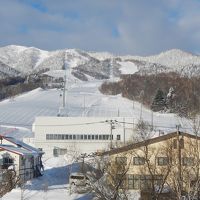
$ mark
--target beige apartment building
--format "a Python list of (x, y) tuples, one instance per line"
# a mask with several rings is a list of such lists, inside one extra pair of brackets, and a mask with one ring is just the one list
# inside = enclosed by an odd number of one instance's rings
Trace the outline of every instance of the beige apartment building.
[(199, 185), (199, 177), (200, 157), (199, 153), (200, 143), (200, 137), (178, 131), (164, 135), (154, 138), (143, 141), (138, 142), (119, 148), (108, 151), (103, 153), (104, 156), (109, 156), (111, 164), (110, 166), (116, 166), (116, 176), (125, 173), (123, 184), (125, 184), (122, 186), (130, 190), (157, 190), (161, 192), (167, 188), (174, 191), (178, 192), (183, 193), (197, 192), (196, 189), (198, 190)]

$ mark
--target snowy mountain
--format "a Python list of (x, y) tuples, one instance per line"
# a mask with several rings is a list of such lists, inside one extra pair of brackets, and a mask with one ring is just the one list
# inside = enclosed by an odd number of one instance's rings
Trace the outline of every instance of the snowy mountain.
[[(53, 51), (46, 51), (31, 47), (27, 47), (12, 45), (0, 48), (0, 78), (5, 77), (30, 74), (33, 73), (39, 73), (48, 72), (52, 75), (51, 71), (69, 69), (72, 75), (79, 79), (86, 81), (92, 77), (96, 79), (107, 79), (113, 77), (118, 77), (122, 74), (130, 74), (134, 73), (147, 74), (166, 72), (176, 72), (182, 74), (180, 75), (195, 76), (200, 75), (200, 56), (194, 55), (190, 53), (187, 53), (177, 49), (173, 49), (156, 55), (147, 57), (131, 56), (118, 56), (105, 52), (88, 52), (75, 49), (68, 49)], [(64, 71), (60, 74), (64, 75)]]
[(123, 56), (123, 59), (127, 61), (128, 60), (132, 62), (137, 62), (139, 69), (138, 71), (142, 73), (151, 73), (172, 72), (176, 72), (184, 76), (199, 76), (200, 74), (200, 56), (191, 54), (192, 53), (185, 52), (178, 49), (173, 49), (168, 51), (160, 53), (160, 54), (152, 56), (145, 57), (135, 56)]

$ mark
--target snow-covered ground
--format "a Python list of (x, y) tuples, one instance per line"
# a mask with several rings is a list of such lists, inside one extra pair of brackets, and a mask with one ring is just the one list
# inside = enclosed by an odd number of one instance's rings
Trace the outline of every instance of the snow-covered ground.
[(28, 200), (57, 200), (55, 199), (64, 200), (87, 200), (92, 199), (90, 194), (81, 194), (73, 193), (70, 189), (68, 181), (70, 179), (68, 178), (69, 174), (68, 171), (70, 163), (67, 161), (62, 157), (58, 158), (52, 158), (44, 162), (45, 169), (44, 171), (44, 175), (38, 178), (28, 182), (26, 184), (22, 189), (20, 188), (14, 189), (9, 193), (2, 197), (3, 200), (21, 200), (19, 199)]

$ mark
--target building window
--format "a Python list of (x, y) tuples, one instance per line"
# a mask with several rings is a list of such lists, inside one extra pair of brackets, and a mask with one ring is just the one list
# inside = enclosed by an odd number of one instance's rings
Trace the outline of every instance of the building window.
[(134, 189), (134, 176), (131, 174), (127, 174), (128, 180), (128, 189)]
[(164, 166), (169, 164), (169, 158), (167, 157), (157, 157), (157, 164), (160, 166)]
[(72, 135), (69, 135), (69, 139), (72, 140)]
[(46, 134), (46, 140), (50, 140), (50, 134)]
[(81, 135), (81, 140), (83, 140), (83, 135)]
[(194, 166), (194, 158), (192, 157), (183, 157), (182, 160), (182, 164), (185, 166)]
[(98, 140), (98, 135), (95, 135), (95, 140)]
[(26, 158), (25, 157), (21, 157), (21, 165), (24, 166), (25, 166)]
[(58, 139), (58, 135), (56, 134), (54, 134), (54, 140), (57, 140)]
[(84, 135), (84, 140), (87, 140), (87, 135)]
[(96, 139), (95, 138), (94, 134), (93, 136), (92, 134), (92, 140)]
[(133, 164), (136, 165), (144, 165), (145, 163), (145, 158), (143, 157), (134, 157), (133, 160)]
[(90, 140), (91, 139), (91, 135), (88, 135), (88, 140)]
[(54, 135), (52, 134), (50, 134), (50, 140), (53, 140), (54, 139)]
[(150, 189), (152, 184), (152, 179), (151, 175), (141, 175), (140, 178), (140, 188), (144, 190), (145, 189)]
[(68, 135), (66, 133), (65, 138), (67, 141), (68, 139)]
[(9, 153), (6, 153), (2, 155), (3, 157), (3, 159), (1, 161), (1, 165), (3, 165), (2, 168), (4, 169), (8, 169), (9, 166), (13, 165), (14, 161), (15, 160), (11, 157)]
[(163, 179), (162, 175), (156, 175), (152, 177), (151, 175), (142, 175), (128, 174), (127, 177), (128, 189), (137, 189), (135, 190), (142, 189), (147, 189), (152, 188), (153, 178), (154, 180), (154, 184), (158, 186), (162, 185)]
[(116, 164), (121, 164), (126, 165), (127, 163), (127, 158), (125, 157), (116, 157), (115, 160)]
[(137, 175), (129, 174), (128, 173), (127, 178), (128, 189), (137, 189), (135, 190), (140, 189), (140, 175)]
[(121, 140), (121, 135), (117, 135), (117, 140)]
[(99, 140), (102, 140), (102, 135), (99, 135)]

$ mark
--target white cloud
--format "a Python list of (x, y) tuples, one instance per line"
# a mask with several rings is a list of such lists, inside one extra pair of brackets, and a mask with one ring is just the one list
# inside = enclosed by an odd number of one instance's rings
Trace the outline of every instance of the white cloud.
[(150, 1), (144, 0), (103, 0), (99, 1), (89, 0), (38, 0), (46, 8), (47, 12), (43, 12), (38, 9), (31, 6), (32, 1), (12, 0), (7, 0), (1, 3), (0, 12), (1, 23), (0, 42), (1, 46), (9, 44), (18, 44), (30, 46), (35, 46), (39, 48), (51, 50), (62, 48), (80, 48), (85, 50), (102, 51), (109, 51), (118, 54), (136, 54), (145, 55), (157, 53), (172, 48), (179, 48), (190, 51), (200, 52), (200, 22), (200, 15), (199, 11), (200, 3), (195, 0), (154, 0)]

